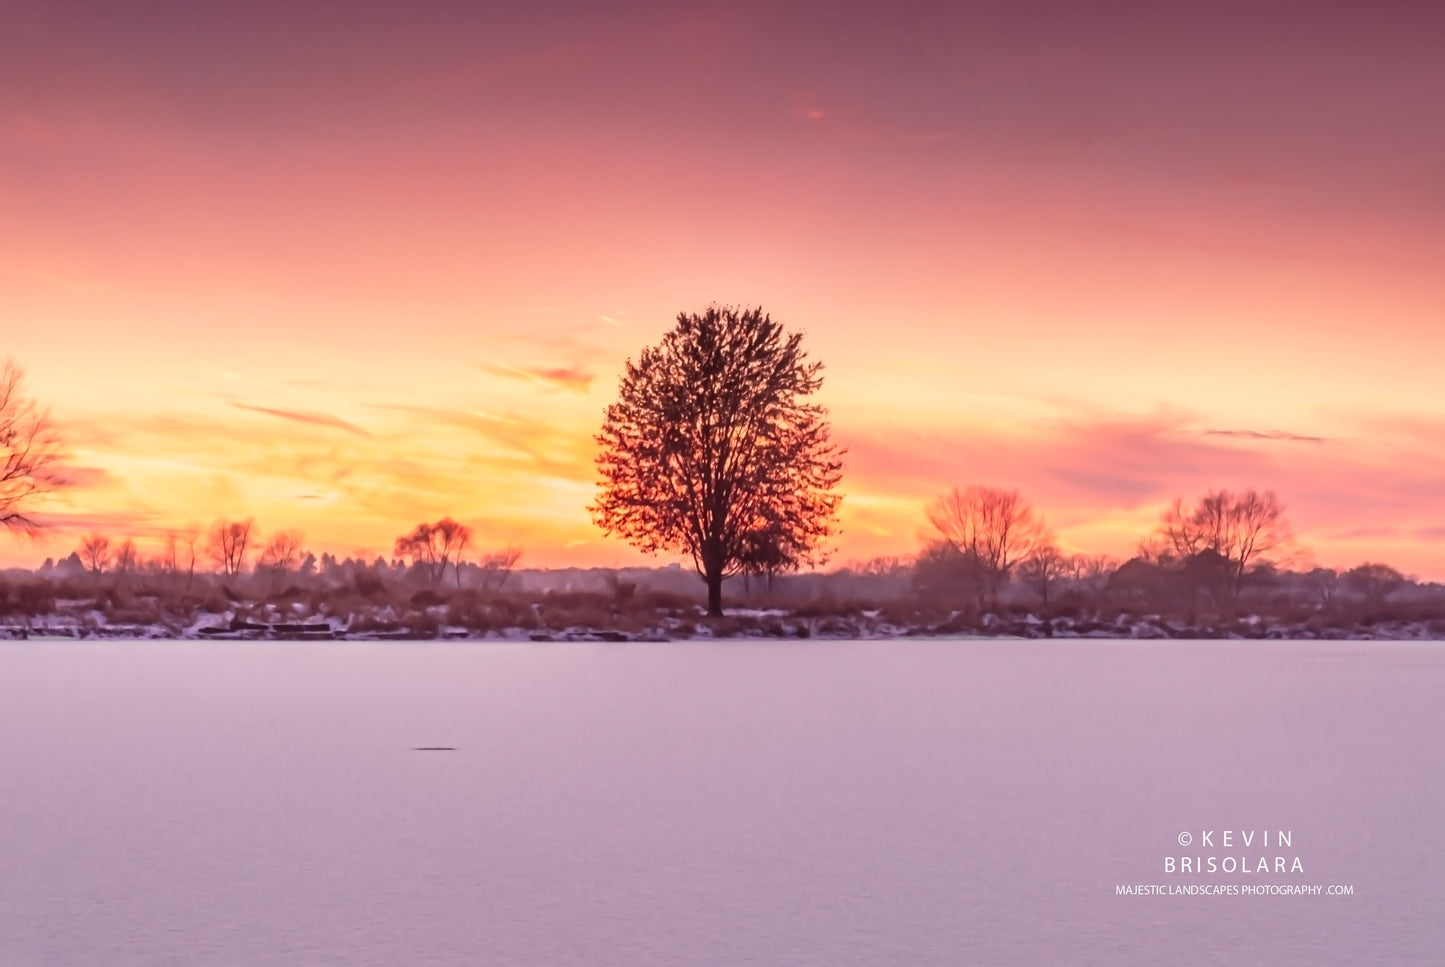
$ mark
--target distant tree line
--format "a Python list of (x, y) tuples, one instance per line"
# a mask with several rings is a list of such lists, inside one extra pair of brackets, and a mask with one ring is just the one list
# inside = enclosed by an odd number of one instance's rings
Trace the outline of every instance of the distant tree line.
[[(882, 558), (820, 574), (836, 532), (844, 452), (831, 441), (826, 409), (812, 401), (822, 386), (822, 364), (804, 353), (801, 334), (786, 330), (761, 309), (711, 306), (701, 313), (683, 313), (659, 344), (628, 360), (598, 435), (598, 489), (590, 510), (597, 527), (648, 552), (675, 552), (690, 560), (706, 587), (706, 612), (722, 617), (724, 581), (741, 577), (743, 599), (782, 597), (805, 585), (843, 608), (881, 601), (966, 624), (990, 613), (1028, 609), (1044, 614), (1131, 612), (1173, 615), (1187, 622), (1232, 620), (1249, 611), (1335, 617), (1384, 613), (1424, 594), (1413, 579), (1382, 563), (1367, 562), (1345, 571), (1305, 567), (1280, 501), (1273, 492), (1212, 490), (1192, 502), (1176, 498), (1128, 560), (1074, 553), (1063, 547), (1041, 514), (1016, 490), (980, 484), (951, 488), (927, 504), (925, 543), (913, 557)], [(515, 546), (476, 554), (470, 527), (446, 516), (398, 535), (390, 556), (365, 563), (309, 553), (302, 532), (282, 529), (263, 537), (250, 518), (169, 530), (144, 550), (132, 539), (91, 532), (61, 561), (47, 561), (40, 574), (66, 583), (84, 578), (96, 599), (164, 585), (168, 594), (281, 595), (313, 578), (364, 587), (402, 585), (424, 600), (443, 600), (442, 589), (501, 592), (522, 553)], [(37, 500), (65, 486), (62, 443), (45, 412), (25, 392), (22, 370), (8, 361), (0, 370), (0, 526), (23, 533), (38, 533)], [(630, 583), (618, 582), (612, 593), (619, 608), (631, 601)]]
[(1331, 615), (1347, 608), (1382, 614), (1394, 595), (1416, 585), (1414, 579), (1387, 565), (1368, 561), (1345, 571), (1318, 567), (1290, 569), (1305, 559), (1293, 536), (1282, 504), (1273, 492), (1212, 490), (1192, 504), (1176, 498), (1154, 531), (1141, 540), (1133, 557), (1121, 562), (1098, 556), (1063, 552), (1044, 520), (1017, 491), (985, 486), (973, 486), (944, 493), (931, 504), (926, 515), (933, 535), (913, 561), (910, 571), (911, 591), (921, 600), (980, 611), (1002, 605), (1035, 607), (1047, 612), (1063, 588), (1068, 594), (1065, 604), (1174, 613), (1189, 620), (1230, 618), (1244, 611), (1303, 604), (1313, 611)]
[[(86, 534), (72, 554), (59, 562), (48, 560), (39, 573), (86, 574), (98, 582), (107, 575), (120, 581), (138, 575), (168, 578), (192, 586), (198, 574), (210, 574), (230, 583), (247, 576), (276, 583), (287, 576), (311, 576), (336, 567), (336, 559), (327, 553), (318, 558), (305, 549), (305, 535), (297, 529), (278, 530), (262, 541), (252, 518), (241, 520), (219, 520), (206, 529), (196, 527), (166, 530), (161, 543), (150, 556), (142, 553), (133, 539), (114, 540), (101, 532)], [(472, 539), (472, 529), (446, 517), (434, 524), (423, 523), (396, 540), (392, 559), (376, 558), (371, 565), (417, 586), (436, 586), (442, 582), (449, 568), (458, 589), (466, 585), (499, 591), (521, 557), (522, 549), (512, 546), (468, 557)]]

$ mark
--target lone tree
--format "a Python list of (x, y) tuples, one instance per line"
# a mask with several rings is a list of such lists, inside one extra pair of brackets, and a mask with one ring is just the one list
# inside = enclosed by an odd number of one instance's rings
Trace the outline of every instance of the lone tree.
[(47, 412), (24, 394), (24, 371), (8, 359), (0, 368), (0, 526), (34, 536), (42, 526), (29, 509), (36, 499), (65, 485), (66, 481), (59, 475), (57, 467), (62, 455), (62, 444), (51, 423)]
[(110, 539), (106, 536), (92, 533), (83, 537), (79, 553), (81, 558), (87, 568), (98, 581), (102, 574), (114, 561), (115, 556), (111, 548)]
[(761, 310), (711, 306), (700, 315), (683, 313), (658, 346), (644, 349), (636, 363), (628, 360), (616, 402), (609, 406), (598, 437), (599, 494), (590, 509), (597, 526), (648, 552), (685, 552), (708, 585), (708, 615), (722, 616), (722, 579), (738, 573), (770, 574), (821, 563), (827, 556), (819, 547), (835, 530), (843, 452), (831, 443), (825, 408), (803, 401), (820, 388), (822, 363), (807, 360), (799, 333), (788, 333)]
[(259, 566), (278, 574), (285, 573), (293, 569), (301, 559), (304, 534), (298, 530), (283, 530), (275, 533), (262, 549)]
[(418, 569), (428, 584), (435, 585), (440, 583), (448, 565), (455, 561), (457, 582), (459, 589), (461, 555), (471, 545), (472, 529), (449, 518), (444, 518), (434, 524), (422, 523), (410, 533), (396, 539), (394, 550), (396, 557), (411, 558), (413, 568)]
[(246, 556), (250, 547), (254, 523), (252, 517), (236, 522), (222, 520), (213, 526), (209, 539), (208, 549), (211, 556), (226, 578), (234, 578), (240, 575), (244, 569)]

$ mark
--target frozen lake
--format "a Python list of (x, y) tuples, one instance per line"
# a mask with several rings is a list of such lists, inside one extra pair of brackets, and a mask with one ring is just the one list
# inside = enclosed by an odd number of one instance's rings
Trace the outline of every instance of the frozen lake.
[[(378, 643), (0, 643), (0, 965), (149, 964), (827, 965), (1437, 965), (1445, 962), (1445, 714), (1445, 646), (1436, 642), (912, 642), (581, 645)], [(1300, 860), (1299, 873), (1165, 873), (1165, 858), (1210, 858)], [(1255, 895), (1228, 886), (1349, 885), (1353, 895)], [(1119, 885), (1182, 887), (1226, 887), (1224, 894), (1117, 895)]]

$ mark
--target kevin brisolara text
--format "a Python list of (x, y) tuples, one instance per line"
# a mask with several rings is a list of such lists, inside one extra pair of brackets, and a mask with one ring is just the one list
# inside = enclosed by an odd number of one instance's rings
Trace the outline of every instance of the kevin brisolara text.
[(1285, 896), (1353, 895), (1353, 887), (1348, 885), (1257, 884), (1116, 884), (1115, 889), (1116, 895), (1138, 896), (1149, 895), (1264, 895)]

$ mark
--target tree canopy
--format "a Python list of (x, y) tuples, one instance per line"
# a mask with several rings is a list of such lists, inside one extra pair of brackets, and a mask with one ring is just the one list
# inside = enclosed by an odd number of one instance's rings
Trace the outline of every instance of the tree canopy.
[(707, 583), (709, 614), (722, 614), (721, 581), (731, 574), (782, 572), (825, 561), (822, 543), (835, 532), (843, 452), (832, 443), (824, 407), (805, 401), (820, 388), (822, 363), (806, 358), (799, 333), (790, 333), (761, 310), (713, 306), (701, 314), (682, 313), (658, 346), (644, 349), (635, 363), (628, 359), (616, 402), (608, 406), (598, 442), (599, 493), (590, 510), (598, 526), (648, 552), (672, 551), (687, 554)]

